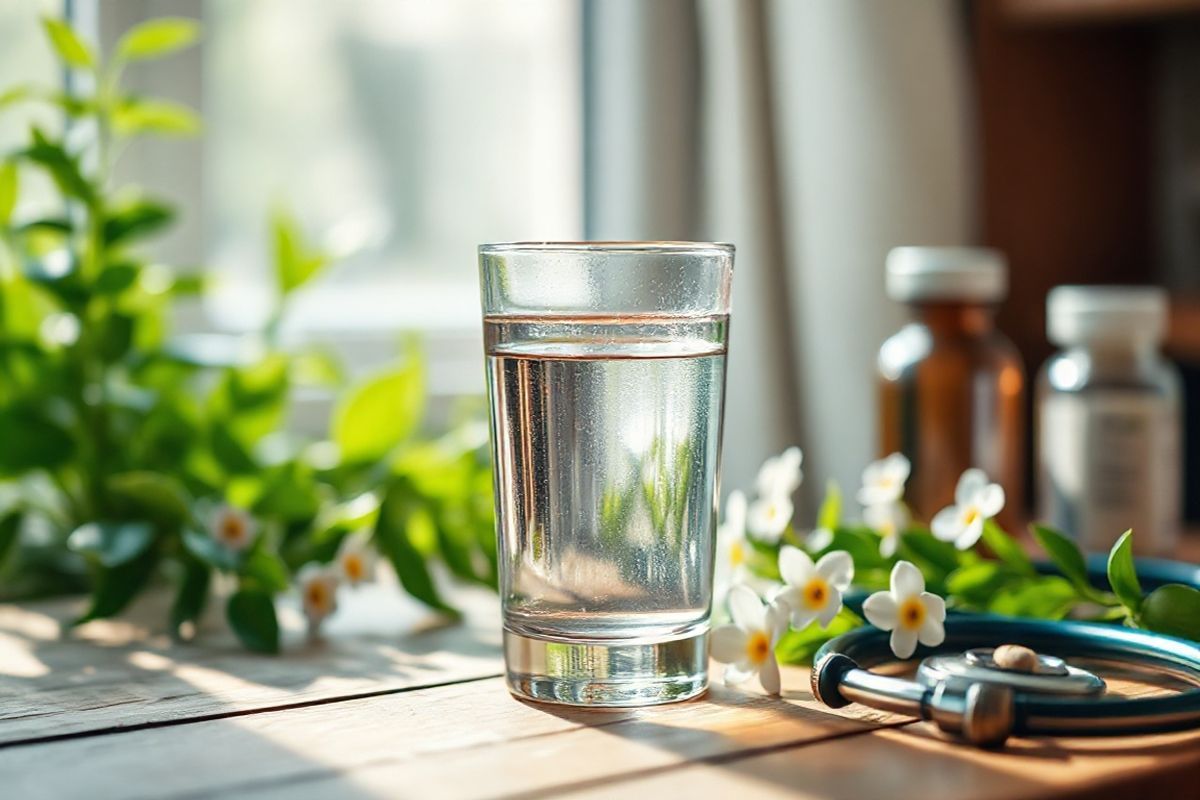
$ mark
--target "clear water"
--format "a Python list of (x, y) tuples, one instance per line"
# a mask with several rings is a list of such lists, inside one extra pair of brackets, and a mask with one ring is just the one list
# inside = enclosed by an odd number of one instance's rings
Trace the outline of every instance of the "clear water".
[(506, 629), (519, 635), (561, 641), (661, 641), (706, 631), (711, 595), (715, 488), (719, 455), (727, 316), (684, 319), (485, 318), (489, 395), (493, 408), (493, 434), (501, 557), (506, 561), (501, 587)]

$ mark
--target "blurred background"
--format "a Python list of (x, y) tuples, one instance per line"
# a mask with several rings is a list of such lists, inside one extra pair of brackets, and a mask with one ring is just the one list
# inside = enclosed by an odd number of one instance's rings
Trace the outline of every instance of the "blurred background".
[[(175, 59), (130, 67), (131, 87), (184, 102), (202, 112), (205, 131), (196, 139), (145, 142), (120, 159), (119, 175), (179, 204), (181, 222), (154, 244), (154, 256), (213, 278), (214, 291), (185, 309), (180, 324), (189, 332), (257, 329), (272, 307), (267, 221), (271, 208), (285, 204), (342, 259), (292, 303), (282, 328), (289, 342), (333, 345), (357, 374), (393, 356), (400, 336), (412, 330), (424, 336), (436, 409), (484, 391), (475, 249), (479, 242), (527, 239), (694, 239), (731, 241), (738, 246), (724, 472), (726, 486), (748, 485), (764, 456), (797, 442), (806, 453), (802, 514), (810, 513), (828, 477), (855, 487), (863, 464), (877, 455), (875, 360), (880, 343), (903, 323), (905, 311), (883, 294), (884, 257), (900, 244), (985, 244), (1009, 256), (1011, 290), (998, 318), (1032, 373), (1047, 357), (1045, 294), (1063, 283), (1155, 283), (1170, 292), (1172, 325), (1165, 349), (1186, 377), (1187, 509), (1194, 520), (1200, 510), (1200, 0), (911, 0), (902, 4), (860, 0), (422, 0), (206, 0), (6, 0), (0, 4), (0, 86), (30, 80), (67, 82), (40, 33), (39, 16), (60, 14), (106, 50), (131, 24), (162, 15), (197, 17), (205, 25), (202, 44)], [(0, 148), (17, 146), (31, 121), (61, 126), (53, 107), (22, 107), (0, 116)], [(294, 426), (319, 426), (328, 414), (329, 395), (312, 388), (294, 403)], [(21, 201), (36, 206), (36, 186)]]

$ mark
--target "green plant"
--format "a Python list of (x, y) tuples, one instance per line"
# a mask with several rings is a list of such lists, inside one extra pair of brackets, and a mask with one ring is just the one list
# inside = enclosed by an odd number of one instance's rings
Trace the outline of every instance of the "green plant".
[[(850, 554), (855, 564), (855, 586), (871, 591), (887, 589), (889, 573), (897, 560), (907, 560), (919, 568), (932, 592), (944, 596), (950, 609), (1046, 619), (1082, 618), (1124, 624), (1200, 641), (1200, 590), (1172, 583), (1144, 595), (1137, 577), (1132, 554), (1132, 531), (1127, 531), (1113, 547), (1107, 564), (1111, 591), (1100, 590), (1089, 580), (1085, 558), (1074, 541), (1055, 529), (1036, 524), (1030, 526), (1033, 535), (1059, 574), (1040, 573), (1019, 542), (992, 520), (986, 522), (981, 540), (988, 550), (973, 548), (962, 550), (935, 537), (927, 527), (914, 524), (901, 532), (895, 556), (885, 557), (879, 553), (879, 534), (862, 525), (844, 524), (840, 517), (840, 490), (831, 483), (819, 515), (819, 526), (831, 530), (831, 538), (819, 548), (810, 548), (814, 557), (842, 549)], [(808, 664), (820, 645), (834, 636), (866, 623), (848, 609), (843, 609), (826, 630), (815, 625), (785, 634), (776, 651), (781, 662)], [(782, 544), (802, 545), (790, 527), (776, 547), (765, 548), (775, 557)], [(758, 577), (773, 579), (778, 576), (758, 566)]]
[[(294, 572), (305, 563), (330, 561), (347, 535), (367, 530), (411, 594), (433, 608), (453, 614), (429, 570), (436, 559), (461, 579), (491, 586), (496, 580), (489, 469), (478, 439), (461, 430), (433, 439), (421, 434), (425, 392), (423, 359), (416, 344), (406, 346), (401, 361), (348, 390), (335, 405), (328, 442), (305, 442), (285, 432), (289, 396), (297, 384), (339, 384), (341, 370), (326, 353), (287, 351), (278, 339), (278, 322), (291, 295), (319, 274), (330, 258), (307, 242), (289, 216), (277, 211), (271, 224), (279, 303), (264, 330), (228, 347), (172, 335), (169, 324), (175, 299), (202, 291), (201, 282), (147, 261), (138, 246), (173, 222), (174, 209), (133, 186), (114, 186), (112, 163), (137, 137), (189, 135), (201, 127), (195, 112), (177, 104), (127, 93), (120, 80), (128, 64), (171, 55), (198, 38), (197, 24), (185, 19), (153, 19), (126, 32), (109, 58), (97, 53), (64, 22), (46, 19), (47, 38), (65, 66), (93, 78), (87, 95), (22, 85), (0, 93), (0, 109), (22, 102), (48, 103), (63, 111), (63, 131), (31, 127), (29, 143), (0, 160), (0, 596), (9, 598), (89, 588), (93, 599), (79, 622), (116, 614), (159, 577), (175, 586), (170, 628), (181, 635), (190, 630), (207, 604), (214, 571), (237, 576), (226, 610), (232, 627), (247, 647), (272, 653), (279, 643), (273, 596), (289, 587)], [(21, 184), (35, 170), (51, 178), (61, 205), (54, 213), (30, 218), (20, 214)], [(224, 506), (246, 510), (258, 532), (244, 549), (227, 547), (211, 531)]]

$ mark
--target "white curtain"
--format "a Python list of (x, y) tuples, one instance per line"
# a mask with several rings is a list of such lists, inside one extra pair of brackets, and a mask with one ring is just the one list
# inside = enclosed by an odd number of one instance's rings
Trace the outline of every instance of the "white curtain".
[(883, 264), (887, 249), (900, 244), (965, 244), (975, 234), (973, 129), (964, 7), (952, 0), (886, 3), (864, 0), (585, 0), (587, 232), (590, 238), (713, 239), (737, 244), (723, 475), (724, 490), (749, 485), (762, 458), (795, 443), (806, 451), (802, 519), (807, 519), (830, 477), (852, 491), (866, 462), (877, 454), (874, 361), (879, 345), (905, 318), (883, 295)]

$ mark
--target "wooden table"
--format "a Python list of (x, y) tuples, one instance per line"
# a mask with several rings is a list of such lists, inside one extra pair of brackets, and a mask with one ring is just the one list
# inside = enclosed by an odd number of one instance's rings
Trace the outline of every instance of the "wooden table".
[[(174, 644), (155, 629), (161, 611), (146, 602), (123, 621), (92, 623), (63, 639), (58, 624), (79, 611), (81, 600), (0, 607), (0, 798), (287, 798), (611, 796), (642, 798), (774, 797), (946, 799), (1076, 797), (1200, 798), (1200, 732), (1111, 740), (1015, 740), (1002, 752), (985, 752), (945, 742), (925, 724), (853, 706), (836, 712), (820, 707), (809, 694), (807, 669), (786, 668), (783, 699), (765, 698), (756, 687), (733, 689), (715, 684), (706, 699), (657, 708), (604, 712), (520, 703), (509, 696), (503, 684), (495, 599), (483, 594), (465, 596), (469, 610), (465, 624), (440, 628), (390, 584), (349, 593), (322, 642), (306, 641), (296, 611), (285, 608), (286, 654), (272, 658), (244, 653), (218, 625), (197, 644)], [(1156, 691), (1132, 680), (1117, 683), (1119, 692)]]

